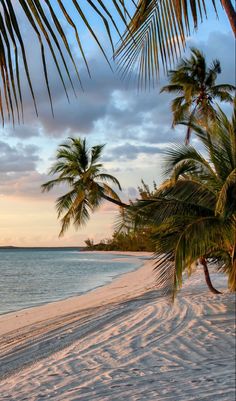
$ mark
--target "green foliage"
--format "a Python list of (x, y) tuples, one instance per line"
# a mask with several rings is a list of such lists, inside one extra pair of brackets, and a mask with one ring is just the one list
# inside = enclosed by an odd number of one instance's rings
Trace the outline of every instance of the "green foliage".
[(235, 110), (231, 121), (220, 109), (216, 119), (208, 126), (207, 130), (197, 125), (192, 125), (195, 135), (202, 144), (206, 157), (199, 153), (194, 147), (187, 145), (175, 145), (167, 150), (166, 163), (166, 170), (170, 177), (157, 191), (152, 198), (138, 201), (134, 206), (137, 215), (143, 216), (143, 220), (139, 217), (139, 223), (155, 227), (153, 238), (155, 242), (155, 250), (157, 262), (157, 271), (158, 275), (157, 284), (174, 293), (181, 286), (183, 273), (186, 269), (191, 272), (191, 268), (199, 259), (204, 258), (215, 262), (220, 270), (228, 274), (228, 286), (231, 291), (236, 291), (236, 264), (235, 245), (236, 201), (235, 181), (236, 163), (236, 114)]
[(217, 76), (221, 73), (221, 68), (219, 60), (213, 60), (211, 65), (208, 67), (204, 56), (202, 52), (195, 48), (191, 48), (191, 55), (189, 59), (183, 58), (178, 65), (176, 70), (172, 70), (168, 73), (170, 84), (165, 86), (161, 90), (161, 92), (175, 93), (178, 95), (172, 102), (173, 126), (183, 121), (187, 121), (187, 127), (186, 142), (188, 143), (190, 136), (191, 128), (191, 124), (195, 122), (206, 127), (206, 125), (216, 118), (217, 112), (215, 102), (217, 100), (232, 103), (233, 101), (233, 97), (230, 92), (235, 91), (235, 86), (227, 84), (216, 85)]
[[(78, 80), (82, 87), (80, 74), (68, 36), (74, 37), (79, 55), (90, 77), (90, 71), (82, 37), (85, 29), (101, 51), (110, 66), (109, 58), (102, 43), (105, 36), (123, 69), (124, 74), (128, 74), (137, 68), (140, 84), (145, 86), (149, 83), (158, 79), (160, 64), (166, 69), (174, 62), (185, 45), (185, 38), (189, 35), (193, 24), (196, 28), (201, 20), (207, 16), (206, 0), (193, 0), (189, 1), (177, 0), (112, 0), (108, 2), (100, 0), (72, 0), (64, 2), (60, 0), (51, 1), (29, 0), (1, 0), (0, 25), (1, 35), (0, 39), (1, 55), (0, 61), (2, 84), (0, 95), (0, 113), (3, 124), (6, 118), (20, 121), (24, 119), (23, 109), (22, 76), (20, 72), (20, 62), (22, 64), (35, 109), (37, 115), (36, 97), (30, 72), (31, 58), (27, 57), (28, 38), (25, 34), (25, 25), (21, 23), (22, 13), (27, 23), (32, 29), (31, 34), (38, 40), (40, 56), (51, 109), (53, 114), (53, 104), (46, 55), (50, 57), (54, 64), (61, 84), (69, 101), (67, 81), (76, 96), (72, 77), (74, 72)], [(122, 39), (116, 53), (113, 40), (117, 41), (117, 35)], [(215, 0), (208, 2), (215, 8)], [(127, 31), (123, 34), (120, 30), (119, 26)], [(103, 32), (100, 25), (104, 27)]]
[(88, 249), (93, 249), (94, 243), (94, 241), (88, 238), (89, 239), (87, 239), (84, 241)]
[(144, 229), (144, 228), (137, 230), (134, 232), (119, 232), (115, 231), (113, 234), (111, 239), (102, 240), (99, 244), (93, 244), (90, 240), (86, 240), (85, 242), (87, 246), (90, 250), (121, 251), (145, 251), (154, 252), (155, 248), (154, 244), (151, 238), (152, 232), (151, 228), (147, 227), (149, 228)]
[[(139, 86), (145, 88), (158, 82), (160, 67), (162, 65), (166, 71), (175, 63), (186, 44), (186, 36), (189, 36), (192, 31), (190, 27), (193, 26), (197, 27), (200, 20), (207, 16), (207, 10), (205, 0), (192, 0), (188, 1), (182, 0), (138, 0), (136, 9), (129, 23), (128, 28), (122, 38), (122, 41), (115, 54), (116, 58), (124, 76), (130, 77), (135, 70)], [(216, 9), (214, 0), (207, 2), (209, 9), (212, 5)]]
[(88, 148), (85, 139), (75, 138), (68, 138), (68, 141), (59, 146), (56, 157), (56, 161), (50, 169), (49, 174), (58, 176), (54, 179), (49, 181), (42, 185), (42, 191), (49, 191), (57, 185), (65, 184), (70, 189), (67, 193), (59, 197), (56, 202), (56, 206), (59, 218), (61, 218), (61, 229), (60, 236), (64, 234), (72, 222), (76, 229), (81, 226), (86, 224), (90, 217), (90, 214), (96, 210), (104, 200), (108, 200), (122, 207), (124, 206), (116, 192), (106, 183), (111, 183), (121, 190), (119, 182), (115, 177), (103, 171), (103, 166), (100, 161), (102, 152), (104, 145), (99, 145)]
[[(136, 211), (132, 208), (133, 203), (131, 202), (131, 208), (121, 209), (117, 219), (116, 229), (110, 239), (104, 240), (97, 244), (91, 246), (85, 241), (86, 245), (91, 249), (96, 250), (104, 250), (108, 251), (112, 250), (127, 251), (143, 251), (154, 252), (155, 248), (155, 245), (152, 238), (154, 231), (153, 227), (149, 224), (145, 225), (143, 224), (139, 226), (137, 223), (138, 219)], [(141, 184), (138, 188), (140, 199), (149, 199), (154, 196), (157, 190), (157, 185), (154, 181), (152, 190), (142, 179)]]

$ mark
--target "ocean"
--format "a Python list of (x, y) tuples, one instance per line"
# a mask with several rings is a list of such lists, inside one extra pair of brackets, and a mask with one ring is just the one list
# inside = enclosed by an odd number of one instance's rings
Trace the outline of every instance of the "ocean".
[(77, 251), (73, 249), (55, 249), (51, 248), (43, 249), (13, 249), (0, 249), (0, 314), (2, 314), (59, 300), (82, 294), (112, 281), (113, 278), (123, 273), (137, 269), (142, 264), (142, 260), (138, 259), (133, 256), (125, 256), (110, 254), (86, 253), (82, 251)]

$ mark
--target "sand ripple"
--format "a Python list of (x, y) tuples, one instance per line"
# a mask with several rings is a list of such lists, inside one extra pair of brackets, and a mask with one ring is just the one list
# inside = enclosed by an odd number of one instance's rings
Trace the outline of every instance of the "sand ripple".
[(3, 340), (0, 345), (2, 361), (0, 373), (2, 376), (0, 400), (15, 401), (43, 401), (49, 399), (56, 401), (142, 401), (193, 401), (232, 401), (235, 396), (234, 382), (235, 366), (235, 351), (234, 326), (235, 320), (233, 295), (227, 294), (216, 296), (209, 294), (196, 275), (178, 297), (175, 305), (171, 307), (167, 300), (160, 299), (157, 292), (151, 291), (136, 299), (106, 308), (99, 308), (79, 317), (72, 315), (64, 317), (62, 321), (50, 321), (47, 330), (42, 326), (36, 327), (34, 335), (22, 332), (16, 337)]

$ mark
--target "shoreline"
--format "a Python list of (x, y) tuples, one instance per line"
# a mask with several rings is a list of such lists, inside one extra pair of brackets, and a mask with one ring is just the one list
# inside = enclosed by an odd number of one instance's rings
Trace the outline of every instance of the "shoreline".
[[(148, 260), (137, 270), (122, 275), (106, 285), (80, 296), (34, 308), (30, 312), (22, 310), (18, 320), (14, 315), (8, 321), (2, 322), (2, 334), (0, 340), (0, 380), (1, 386), (0, 401), (42, 401), (49, 398), (55, 401), (119, 401), (123, 399), (135, 401), (228, 401), (234, 399), (235, 389), (235, 295), (226, 292), (220, 296), (209, 293), (205, 283), (202, 269), (198, 269), (184, 284), (174, 303), (160, 296), (155, 288), (155, 274), (153, 274), (153, 260)], [(211, 277), (217, 288), (221, 290), (226, 288), (226, 277), (212, 270)]]
[[(16, 314), (19, 312), (30, 309), (34, 309), (43, 306), (51, 304), (56, 302), (65, 301), (71, 298), (76, 298), (89, 293), (101, 287), (105, 287), (111, 283), (116, 279), (124, 275), (129, 272), (122, 272), (112, 277), (111, 280), (99, 285), (99, 284), (93, 288), (80, 293), (75, 294), (60, 298), (49, 301), (42, 302), (35, 305), (31, 305), (27, 307), (19, 309), (15, 309), (1, 313), (0, 314), (0, 318), (5, 315), (12, 314)], [(125, 262), (125, 256), (139, 259), (141, 265), (134, 268), (131, 272), (135, 271), (142, 267), (142, 266), (145, 261), (146, 260), (142, 258), (151, 258), (153, 254), (149, 252), (119, 251), (90, 251), (87, 250), (83, 251), (78, 251), (84, 254), (90, 254), (90, 255), (94, 253), (99, 254), (106, 254), (117, 255), (118, 257), (112, 260), (115, 261), (120, 261)], [(124, 257), (119, 258), (119, 255)], [(1, 336), (1, 329), (0, 334)]]
[[(50, 302), (46, 302), (39, 305), (4, 313), (0, 315), (0, 337), (3, 336), (12, 331), (21, 329), (26, 326), (29, 326), (43, 320), (47, 321), (47, 319), (58, 318), (63, 315), (81, 311), (83, 311), (88, 308), (99, 306), (106, 306), (110, 301), (110, 293), (107, 294), (108, 299), (106, 299), (106, 289), (108, 286), (108, 291), (115, 289), (117, 285), (116, 282), (118, 279), (118, 285), (122, 286), (122, 278), (128, 275), (136, 272), (136, 271), (145, 267), (146, 263), (153, 263), (151, 259), (152, 254), (151, 252), (135, 252), (113, 251), (83, 251), (83, 254), (86, 253), (108, 254), (117, 255), (117, 259), (122, 255), (122, 261), (124, 256), (141, 258), (145, 257), (150, 258), (150, 260), (144, 260), (141, 265), (130, 272), (124, 272), (112, 278), (111, 282), (98, 286), (86, 292), (73, 296)], [(125, 296), (125, 294), (117, 294), (119, 298)], [(102, 291), (104, 294), (104, 300), (101, 299)], [(87, 303), (87, 307), (84, 304)]]

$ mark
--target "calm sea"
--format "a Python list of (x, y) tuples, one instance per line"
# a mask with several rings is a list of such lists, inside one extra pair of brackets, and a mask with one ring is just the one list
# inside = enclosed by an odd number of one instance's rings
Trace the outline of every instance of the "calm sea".
[(0, 249), (0, 314), (22, 309), (78, 295), (110, 282), (116, 276), (136, 269), (142, 264), (141, 260), (131, 256), (127, 256), (123, 257), (119, 255), (101, 254), (94, 253), (90, 254), (73, 250), (59, 250), (49, 249), (45, 250), (31, 249), (24, 250), (20, 249), (9, 249), (11, 250)]

